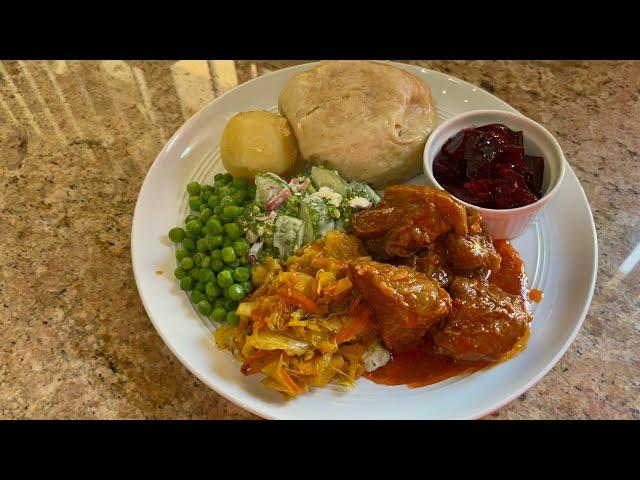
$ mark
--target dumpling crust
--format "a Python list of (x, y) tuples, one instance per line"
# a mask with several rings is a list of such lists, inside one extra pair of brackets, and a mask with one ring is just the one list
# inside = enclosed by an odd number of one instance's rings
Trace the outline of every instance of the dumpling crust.
[(369, 182), (376, 189), (392, 184), (405, 182), (421, 172), (423, 149), (427, 138), (436, 126), (436, 112), (430, 88), (419, 77), (387, 64), (365, 61), (325, 61), (312, 70), (300, 73), (289, 80), (280, 93), (279, 108), (294, 130), (302, 156), (308, 163), (325, 165), (335, 169), (346, 179)]

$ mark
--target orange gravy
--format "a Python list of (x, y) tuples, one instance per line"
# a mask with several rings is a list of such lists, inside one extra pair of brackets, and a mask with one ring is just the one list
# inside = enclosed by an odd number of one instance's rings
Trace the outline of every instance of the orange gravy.
[(527, 279), (523, 262), (515, 249), (508, 240), (496, 240), (493, 242), (496, 250), (501, 257), (501, 264), (499, 269), (493, 272), (488, 281), (496, 285), (506, 292), (515, 295), (523, 295), (526, 299), (527, 285)]
[[(467, 372), (471, 373), (484, 368), (489, 368), (495, 364), (503, 362), (515, 356), (526, 348), (530, 331), (528, 328), (526, 333), (516, 344), (511, 351), (507, 353), (497, 362), (469, 362), (459, 361), (447, 356), (436, 354), (433, 350), (433, 342), (430, 338), (426, 338), (400, 351), (392, 352), (392, 359), (387, 365), (363, 376), (376, 383), (387, 385), (407, 385), (412, 388), (427, 386)], [(527, 279), (523, 262), (514, 248), (508, 241), (496, 240), (494, 246), (502, 258), (501, 268), (491, 274), (489, 281), (495, 284), (507, 292), (516, 295), (527, 296)]]
[(543, 291), (542, 291), (538, 289), (531, 289), (529, 293), (529, 299), (534, 302), (539, 303), (542, 301), (543, 297)]
[(393, 352), (391, 361), (385, 366), (365, 375), (365, 377), (376, 383), (387, 385), (398, 385), (405, 384), (413, 388), (420, 387), (433, 384), (468, 371), (475, 371), (487, 365), (487, 362), (467, 362), (457, 361), (447, 356), (437, 354), (433, 352), (433, 343), (431, 339), (425, 339), (398, 352)]

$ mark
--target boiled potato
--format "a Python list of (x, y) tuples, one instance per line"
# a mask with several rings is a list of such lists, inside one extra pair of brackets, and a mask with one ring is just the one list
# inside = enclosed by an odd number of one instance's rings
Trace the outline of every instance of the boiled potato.
[(231, 175), (242, 177), (251, 180), (257, 172), (270, 172), (280, 175), (288, 174), (294, 167), (298, 154), (298, 148), (296, 139), (286, 119), (279, 115), (265, 111), (250, 111), (239, 113), (232, 117), (228, 122), (223, 132), (220, 148), (222, 161), (225, 168)]

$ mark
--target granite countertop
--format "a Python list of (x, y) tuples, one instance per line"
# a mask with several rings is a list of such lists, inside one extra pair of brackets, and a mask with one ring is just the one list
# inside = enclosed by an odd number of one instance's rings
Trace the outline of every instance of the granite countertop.
[[(129, 237), (135, 201), (146, 171), (163, 145), (190, 115), (231, 87), (265, 73), (301, 62), (251, 61), (110, 61), (96, 62), (54, 61), (32, 62), (0, 62), (0, 370), (0, 418), (135, 418), (248, 419), (257, 418), (208, 389), (171, 354), (150, 323), (136, 290), (130, 259)], [(410, 61), (415, 64), (452, 74), (486, 89), (544, 125), (558, 138), (589, 199), (596, 222), (599, 246), (599, 274), (593, 301), (583, 328), (561, 361), (533, 388), (489, 417), (504, 419), (605, 418), (640, 418), (640, 265), (640, 219), (640, 62), (516, 61)]]

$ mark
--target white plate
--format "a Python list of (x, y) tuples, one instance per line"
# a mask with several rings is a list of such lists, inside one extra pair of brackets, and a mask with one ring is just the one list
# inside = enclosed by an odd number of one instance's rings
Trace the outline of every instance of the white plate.
[[(196, 312), (173, 278), (175, 248), (166, 237), (169, 229), (180, 224), (188, 213), (185, 186), (191, 179), (210, 182), (214, 174), (222, 170), (218, 144), (227, 119), (239, 111), (262, 109), (276, 111), (279, 90), (291, 76), (315, 65), (307, 64), (277, 71), (243, 84), (215, 100), (187, 121), (174, 135), (159, 154), (149, 171), (142, 186), (134, 213), (131, 248), (134, 274), (143, 304), (158, 333), (180, 361), (204, 383), (231, 401), (262, 417), (284, 419), (454, 419), (481, 417), (514, 399), (533, 385), (554, 366), (574, 339), (586, 315), (594, 289), (597, 267), (597, 247), (595, 227), (586, 197), (572, 169), (568, 166), (563, 185), (556, 199), (527, 231), (513, 242), (525, 262), (531, 287), (544, 290), (544, 300), (535, 308), (531, 336), (525, 351), (511, 360), (487, 370), (453, 378), (431, 386), (415, 389), (377, 385), (362, 377), (352, 391), (331, 385), (289, 401), (260, 384), (261, 375), (245, 377), (240, 373), (240, 366), (229, 353), (217, 349), (212, 334), (214, 326)], [(516, 110), (484, 90), (445, 74), (404, 64), (395, 65), (423, 78), (431, 87), (436, 102), (439, 121), (472, 109)], [(422, 183), (421, 176), (411, 183)]]

